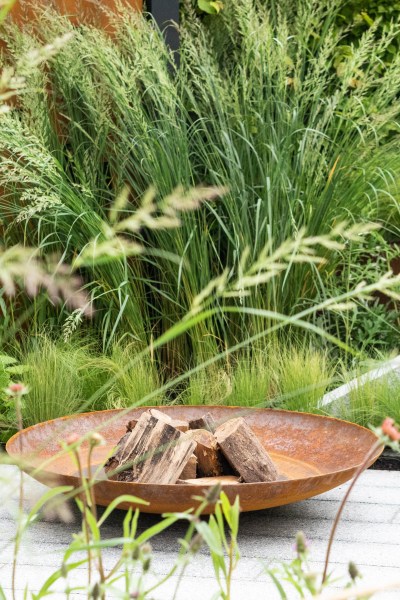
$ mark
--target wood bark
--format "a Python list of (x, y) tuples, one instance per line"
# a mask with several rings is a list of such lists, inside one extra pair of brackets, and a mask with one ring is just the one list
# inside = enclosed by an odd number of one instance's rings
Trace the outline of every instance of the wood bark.
[(131, 420), (127, 423), (126, 428), (127, 432), (132, 432), (136, 425), (138, 421), (138, 419), (134, 419), (132, 420)]
[(270, 482), (281, 479), (273, 462), (268, 454), (250, 427), (243, 418), (240, 417), (226, 422), (219, 426), (215, 432), (215, 436), (223, 454), (232, 466), (239, 474), (244, 482), (248, 483), (255, 482)]
[[(143, 483), (166, 484), (171, 484), (175, 483), (192, 456), (196, 446), (195, 442), (169, 424), (158, 419), (147, 412), (141, 415), (133, 431), (124, 435), (119, 444), (116, 453), (105, 465), (105, 471), (110, 474), (112, 479), (117, 479), (121, 481), (131, 481)], [(116, 463), (119, 473), (114, 475), (112, 472), (116, 467)]]
[(150, 409), (150, 414), (156, 418), (164, 422), (169, 424), (179, 430), (183, 432), (188, 431), (189, 425), (187, 421), (176, 419), (174, 419), (167, 414), (156, 409)]
[(189, 421), (189, 429), (191, 430), (204, 429), (214, 433), (215, 429), (216, 429), (217, 425), (212, 415), (208, 412), (198, 419), (194, 419)]
[(185, 435), (190, 439), (196, 441), (196, 446), (194, 452), (198, 462), (198, 470), (200, 477), (212, 477), (224, 474), (223, 473), (219, 452), (216, 440), (212, 433), (203, 429), (197, 429), (195, 430), (189, 430)]

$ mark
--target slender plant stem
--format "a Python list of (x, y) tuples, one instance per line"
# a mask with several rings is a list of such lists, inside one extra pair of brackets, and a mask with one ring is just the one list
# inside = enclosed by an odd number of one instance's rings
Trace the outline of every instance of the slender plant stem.
[(347, 490), (347, 491), (342, 500), (339, 508), (336, 514), (334, 522), (331, 530), (325, 557), (324, 569), (322, 579), (322, 584), (323, 586), (326, 580), (332, 546), (336, 532), (339, 523), (344, 509), (348, 499), (355, 485), (363, 471), (367, 468), (369, 462), (376, 452), (382, 445), (382, 441), (378, 440), (371, 448), (366, 455), (363, 461), (357, 470), (352, 481)]
[[(97, 509), (95, 497), (95, 483), (92, 479), (91, 459), (94, 445), (90, 443), (90, 447), (88, 457), (88, 475), (87, 482), (88, 492), (90, 496), (90, 509), (94, 517), (97, 523)], [(100, 578), (100, 582), (102, 586), (101, 597), (100, 595), (101, 600), (105, 600), (106, 596), (104, 591), (103, 586), (106, 580), (102, 557), (102, 551), (100, 547), (97, 551), (98, 570)]]
[(79, 476), (83, 492), (81, 496), (83, 504), (83, 519), (82, 524), (86, 543), (88, 547), (88, 584), (90, 589), (91, 581), (91, 577), (92, 567), (90, 543), (89, 528), (88, 528), (86, 511), (88, 510), (88, 493), (87, 485), (85, 485), (85, 481), (81, 462), (79, 453), (79, 449), (75, 448), (74, 451), (78, 467)]
[[(183, 542), (189, 543), (193, 535), (195, 528), (195, 523), (200, 517), (203, 512), (209, 503), (206, 498), (200, 505), (193, 516), (193, 519), (189, 526)], [(146, 591), (146, 595), (161, 585), (165, 581), (174, 574), (174, 573), (178, 568), (180, 559), (182, 559), (187, 552), (185, 545), (183, 544), (178, 554), (178, 558), (175, 564), (167, 575), (163, 580), (148, 590)], [(188, 564), (187, 557), (186, 555), (185, 561), (179, 574), (174, 593), (173, 600), (175, 600), (185, 571)]]
[(231, 596), (231, 585), (232, 583), (233, 565), (234, 543), (234, 542), (235, 541), (231, 540), (229, 548), (229, 568), (227, 578), (227, 591), (226, 600), (230, 600)]
[[(24, 489), (23, 473), (21, 467), (19, 470), (19, 492), (18, 515), (18, 523), (16, 535), (16, 541), (14, 546), (12, 570), (12, 592), (13, 600), (16, 600), (16, 590), (15, 586), (16, 582), (17, 562), (22, 532), (22, 527), (21, 527), (23, 511)], [(21, 399), (18, 394), (15, 398), (15, 404), (17, 416), (17, 426), (19, 431), (22, 431), (23, 427), (21, 404)], [(20, 435), (19, 440), (19, 446), (20, 456), (22, 456), (22, 438)]]

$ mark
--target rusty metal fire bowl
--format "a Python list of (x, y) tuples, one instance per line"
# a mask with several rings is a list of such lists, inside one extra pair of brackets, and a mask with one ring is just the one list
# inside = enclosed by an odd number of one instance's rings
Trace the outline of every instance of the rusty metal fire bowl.
[[(296, 502), (325, 492), (351, 479), (360, 464), (377, 439), (371, 431), (357, 425), (332, 418), (301, 413), (267, 409), (245, 409), (238, 407), (169, 406), (158, 408), (174, 418), (189, 420), (199, 418), (207, 411), (220, 423), (232, 418), (243, 416), (269, 453), (279, 470), (287, 479), (270, 483), (223, 484), (223, 489), (232, 503), (239, 494), (242, 511), (258, 510)], [(30, 427), (13, 436), (7, 444), (6, 449), (10, 456), (22, 463), (22, 468), (33, 477), (49, 486), (63, 485), (80, 486), (80, 481), (72, 457), (60, 450), (60, 442), (72, 434), (83, 436), (94, 430), (100, 431), (107, 444), (93, 449), (93, 471), (102, 465), (124, 433), (127, 421), (136, 418), (149, 407), (135, 409), (93, 412), (60, 418)], [(199, 479), (199, 485), (176, 484), (172, 485), (160, 485), (113, 481), (108, 480), (100, 468), (95, 488), (96, 503), (105, 507), (118, 496), (128, 494), (141, 498), (150, 504), (138, 506), (142, 512), (155, 513), (184, 511), (198, 504), (192, 497), (201, 495), (205, 485)], [(82, 463), (86, 464), (88, 453), (88, 442), (84, 441), (80, 448)], [(382, 452), (378, 449), (370, 462), (372, 464)], [(119, 508), (126, 509), (133, 505), (124, 502)]]

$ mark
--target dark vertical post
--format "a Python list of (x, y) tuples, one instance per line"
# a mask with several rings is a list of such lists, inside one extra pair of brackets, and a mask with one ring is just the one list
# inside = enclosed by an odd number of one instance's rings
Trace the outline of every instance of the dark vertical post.
[(164, 34), (166, 42), (170, 49), (174, 52), (175, 62), (178, 67), (179, 64), (179, 33), (174, 25), (171, 25), (171, 21), (179, 25), (179, 0), (147, 0), (147, 9), (154, 19), (160, 29)]

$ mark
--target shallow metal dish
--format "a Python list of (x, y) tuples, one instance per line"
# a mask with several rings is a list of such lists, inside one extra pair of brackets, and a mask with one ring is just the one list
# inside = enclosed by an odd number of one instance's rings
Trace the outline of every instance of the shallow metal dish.
[[(239, 493), (242, 511), (258, 510), (299, 501), (322, 493), (343, 483), (351, 478), (376, 440), (375, 435), (365, 428), (333, 418), (286, 411), (266, 409), (245, 409), (237, 407), (170, 406), (158, 408), (176, 419), (190, 419), (199, 418), (208, 410), (219, 423), (238, 416), (244, 417), (272, 457), (278, 468), (288, 479), (284, 481), (222, 486), (232, 502)], [(66, 439), (72, 432), (83, 436), (93, 430), (98, 430), (105, 437), (106, 445), (95, 449), (93, 455), (93, 465), (100, 466), (124, 433), (126, 422), (138, 416), (150, 407), (144, 407), (128, 411), (116, 410), (87, 413), (56, 419), (30, 427), (12, 437), (7, 444), (6, 449), (10, 456), (23, 462), (24, 470), (48, 486), (63, 485), (80, 486), (75, 466), (70, 456), (60, 452), (59, 442)], [(123, 494), (135, 495), (149, 502), (149, 506), (139, 506), (142, 512), (157, 513), (183, 511), (197, 505), (192, 496), (200, 494), (203, 487), (199, 480), (199, 486), (183, 485), (156, 485), (109, 481), (100, 473), (96, 487), (96, 503), (106, 506), (115, 498)], [(81, 449), (83, 464), (87, 455), (88, 445), (85, 441)], [(370, 462), (372, 464), (382, 452), (378, 449)], [(121, 508), (128, 508), (129, 504), (122, 504)]]

